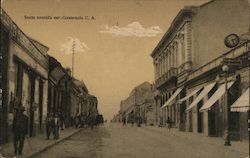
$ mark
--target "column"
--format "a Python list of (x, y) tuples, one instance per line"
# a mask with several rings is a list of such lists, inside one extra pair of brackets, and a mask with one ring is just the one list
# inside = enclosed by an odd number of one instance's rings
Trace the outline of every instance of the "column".
[(159, 62), (157, 58), (156, 69), (156, 77), (158, 80), (159, 76)]
[(157, 77), (156, 76), (156, 64), (154, 62), (154, 75), (155, 81)]
[(182, 57), (181, 52), (182, 48), (181, 45), (182, 47), (181, 42), (182, 41), (178, 40), (177, 45), (177, 52), (178, 56), (177, 54), (178, 58), (177, 56), (178, 63), (178, 67), (181, 66), (182, 62)]
[(162, 69), (162, 62), (160, 57), (160, 59), (159, 63), (160, 61), (159, 66), (160, 71), (159, 74), (159, 79), (161, 77)]
[(184, 30), (185, 28), (185, 39), (184, 37), (185, 45), (185, 61), (187, 62), (192, 60), (191, 49), (191, 40), (190, 42), (191, 38), (191, 26), (190, 22), (187, 22), (185, 25)]
[(177, 52), (178, 47), (177, 42), (174, 42), (174, 54), (175, 64), (175, 68), (178, 68), (178, 53), (177, 55), (178, 51)]
[(188, 29), (186, 24), (184, 27), (184, 38), (183, 36), (184, 44), (184, 52), (185, 58), (184, 62), (187, 62), (188, 60), (188, 50), (187, 52), (188, 48), (188, 35), (187, 37)]
[(162, 70), (163, 68), (162, 74), (166, 73), (165, 72), (165, 55), (163, 53), (162, 60)]
[(164, 58), (162, 54), (161, 59), (161, 71), (162, 69), (161, 73), (161, 77), (164, 73)]
[(171, 68), (171, 53), (169, 48), (168, 53), (168, 70), (172, 69)]
[(168, 72), (170, 68), (169, 67), (169, 53), (168, 50), (166, 56), (167, 54), (166, 62), (168, 63), (166, 65), (167, 69), (167, 73)]
[(172, 44), (170, 47), (170, 62), (171, 60), (170, 65), (171, 70), (173, 66), (172, 53)]
[(173, 62), (173, 66), (175, 69), (176, 65), (175, 67), (176, 63), (175, 58), (175, 43), (173, 43), (172, 52), (173, 50), (172, 55), (173, 60), (172, 58)]
[(166, 74), (168, 71), (168, 63), (167, 58), (168, 60), (167, 52), (165, 50), (165, 64)]
[(172, 63), (172, 68), (176, 67), (175, 66), (174, 53), (174, 44), (172, 44), (171, 53), (172, 59), (171, 57)]
[(181, 34), (180, 32), (178, 36), (179, 40), (178, 39), (179, 47), (179, 51), (180, 57), (179, 62), (180, 60), (180, 65), (184, 64), (185, 62), (185, 50), (184, 37), (184, 33), (181, 32)]

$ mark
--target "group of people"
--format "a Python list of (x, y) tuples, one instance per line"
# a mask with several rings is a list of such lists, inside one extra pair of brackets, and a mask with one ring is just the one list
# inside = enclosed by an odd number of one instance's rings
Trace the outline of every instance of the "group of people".
[[(128, 121), (127, 120), (127, 119), (124, 115), (122, 118), (122, 125), (125, 126), (126, 126), (127, 123), (131, 123), (132, 127), (133, 126), (135, 122), (139, 128), (143, 122), (143, 121), (142, 117), (137, 117), (135, 120), (134, 117), (130, 117)], [(145, 123), (147, 122), (145, 121), (144, 121)]]
[(50, 139), (51, 132), (53, 134), (53, 138), (55, 139), (59, 139), (59, 135), (60, 129), (60, 127), (62, 131), (64, 127), (63, 126), (63, 120), (56, 114), (53, 116), (50, 112), (47, 116), (45, 124), (46, 124), (46, 133), (47, 139)]
[(82, 128), (86, 126), (89, 126), (93, 131), (94, 125), (96, 125), (97, 121), (96, 122), (96, 117), (94, 115), (90, 115), (86, 117), (83, 116), (85, 115), (76, 115), (74, 118), (74, 124), (75, 128)]
[[(22, 155), (23, 153), (23, 148), (25, 137), (28, 133), (29, 126), (28, 117), (25, 113), (24, 115), (25, 107), (21, 105), (20, 105), (15, 108), (13, 123), (12, 126), (12, 130), (14, 137), (14, 154), (17, 155)], [(64, 130), (64, 121), (63, 116), (59, 114), (55, 114), (49, 113), (47, 115), (45, 123), (46, 127), (46, 138), (49, 139), (52, 133), (54, 139), (59, 139), (60, 130)], [(96, 117), (94, 115), (90, 115), (86, 117), (82, 115), (78, 115), (74, 117), (73, 122), (76, 128), (88, 126), (89, 126), (92, 130), (95, 125), (98, 125), (98, 121)]]

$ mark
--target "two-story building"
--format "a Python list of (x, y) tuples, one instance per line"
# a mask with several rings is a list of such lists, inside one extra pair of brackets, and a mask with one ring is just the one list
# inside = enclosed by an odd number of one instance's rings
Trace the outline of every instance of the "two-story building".
[(192, 35), (192, 31), (191, 27), (192, 19), (198, 9), (194, 7), (184, 7), (178, 14), (175, 18), (170, 27), (156, 47), (153, 51), (151, 55), (153, 59), (155, 74), (155, 84), (156, 88), (159, 92), (158, 97), (156, 97), (156, 101), (159, 112), (159, 123), (164, 126), (168, 117), (170, 118), (174, 126), (180, 126), (184, 119), (184, 116), (179, 113), (186, 107), (183, 105), (177, 104), (177, 102), (173, 102), (179, 97), (185, 95), (183, 89), (183, 85), (187, 78), (188, 73), (192, 70), (192, 40), (191, 42)]
[[(230, 67), (230, 71), (228, 75), (228, 85), (225, 84), (225, 76), (222, 70), (222, 62), (224, 58), (237, 58), (244, 55), (248, 50), (247, 45), (243, 40), (240, 45), (231, 50), (224, 45), (224, 38), (230, 34), (236, 34), (243, 38), (249, 30), (249, 2), (246, 0), (213, 0), (200, 6), (184, 7), (178, 14), (173, 21), (170, 27), (151, 55), (153, 57), (153, 61), (155, 68), (155, 84), (159, 92), (155, 98), (160, 110), (159, 117), (163, 125), (165, 120), (170, 117), (174, 125), (182, 130), (193, 132), (202, 133), (206, 135), (224, 136), (227, 121), (226, 112), (226, 106), (223, 102), (226, 86), (229, 90), (228, 101), (230, 105), (236, 101), (243, 92), (241, 89), (243, 85), (246, 85), (246, 75), (235, 75), (235, 73), (240, 73), (238, 69)], [(245, 125), (240, 125), (240, 116), (244, 121), (244, 114), (232, 112), (230, 117), (231, 123), (230, 128), (236, 138), (239, 133), (239, 127), (245, 128)], [(218, 103), (218, 107), (213, 105)], [(175, 54), (174, 58), (172, 54)]]

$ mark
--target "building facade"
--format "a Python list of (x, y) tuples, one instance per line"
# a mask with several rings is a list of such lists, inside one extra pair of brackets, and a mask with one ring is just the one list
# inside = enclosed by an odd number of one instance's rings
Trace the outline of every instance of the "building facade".
[(156, 105), (154, 101), (154, 90), (152, 86), (153, 85), (148, 82), (143, 82), (143, 83), (134, 88), (126, 99), (121, 101), (120, 105), (120, 109), (117, 115), (115, 115), (113, 120), (116, 121), (121, 122), (124, 118), (127, 123), (138, 122), (140, 118), (143, 124), (154, 125), (156, 124)]
[[(228, 120), (226, 109), (228, 105), (232, 105), (241, 95), (242, 93), (247, 92), (246, 84), (249, 79), (246, 74), (246, 65), (241, 65), (241, 67), (229, 67), (230, 71), (225, 74), (222, 69), (223, 65), (223, 60), (227, 58), (240, 60), (248, 52), (248, 46), (247, 42), (249, 39), (249, 2), (246, 0), (213, 0), (200, 6), (192, 7), (184, 7), (178, 14), (173, 21), (169, 29), (152, 53), (153, 61), (155, 68), (155, 85), (159, 92), (155, 97), (156, 102), (159, 109), (159, 123), (165, 126), (168, 116), (172, 121), (173, 125), (184, 131), (200, 133), (211, 136), (224, 136), (225, 134), (227, 121), (230, 120), (230, 131), (233, 138), (238, 139), (246, 136), (246, 113), (231, 112)], [(240, 38), (240, 43), (232, 49), (225, 46), (224, 39), (230, 34), (237, 34)], [(225, 104), (225, 95), (228, 90), (228, 98)], [(228, 81), (227, 85), (225, 81), (226, 77)], [(241, 23), (237, 23), (240, 18)], [(243, 126), (241, 122), (245, 122)]]
[(47, 54), (48, 48), (42, 44), (32, 39), (23, 33), (21, 29), (17, 26), (5, 12), (5, 11), (1, 9), (1, 80), (1, 143), (5, 143), (9, 141), (9, 138), (11, 138), (11, 134), (10, 130), (12, 125), (13, 118), (15, 111), (18, 106), (23, 105), (26, 110), (25, 112), (29, 118), (29, 136), (34, 136), (42, 130), (43, 125), (43, 121), (47, 113), (47, 107), (48, 67), (48, 63)]
[(44, 132), (46, 115), (50, 113), (54, 116), (58, 115), (65, 125), (67, 127), (72, 125), (72, 118), (78, 115), (82, 115), (86, 110), (89, 115), (98, 115), (97, 103), (97, 98), (94, 96), (89, 96), (87, 87), (83, 82), (72, 77), (70, 71), (62, 67), (61, 63), (51, 56), (47, 54), (49, 48), (36, 40), (29, 37), (17, 26), (1, 7), (1, 18), (0, 22), (1, 28), (0, 67), (0, 145), (9, 142), (12, 138), (11, 128), (16, 110), (20, 106), (25, 106), (25, 114), (29, 117), (28, 134), (31, 137)]

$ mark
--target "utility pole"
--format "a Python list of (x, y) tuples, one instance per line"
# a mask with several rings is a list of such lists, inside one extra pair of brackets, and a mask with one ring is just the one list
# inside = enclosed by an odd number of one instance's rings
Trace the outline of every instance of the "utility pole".
[(72, 49), (72, 77), (73, 79), (74, 71), (74, 62), (75, 48), (75, 40), (73, 40)]

